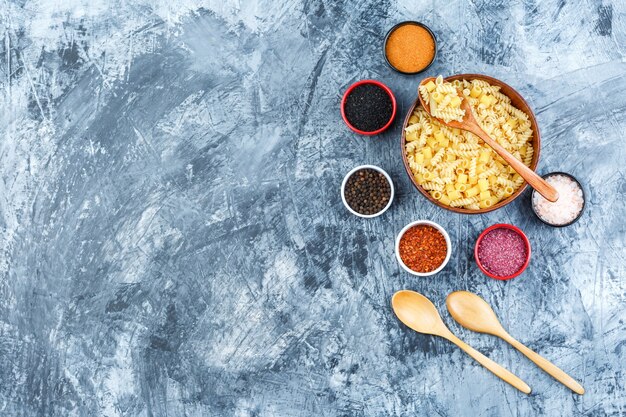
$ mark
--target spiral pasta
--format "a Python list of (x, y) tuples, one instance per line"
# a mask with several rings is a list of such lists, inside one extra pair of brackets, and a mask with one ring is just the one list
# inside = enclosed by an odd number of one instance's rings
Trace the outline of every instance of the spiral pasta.
[[(405, 147), (408, 163), (416, 181), (441, 203), (454, 207), (462, 207), (472, 210), (487, 208), (508, 197), (523, 185), (524, 181), (506, 162), (476, 136), (471, 133), (445, 126), (429, 115), (419, 104), (409, 119), (405, 132), (406, 143)], [(527, 166), (531, 165), (535, 151), (532, 144), (533, 133), (528, 115), (511, 104), (510, 98), (500, 92), (500, 88), (482, 80), (456, 80), (451, 83), (443, 81), (441, 76), (434, 81), (419, 87), (419, 94), (431, 110), (431, 114), (443, 120), (445, 114), (451, 121), (456, 116), (462, 118), (464, 114), (457, 99), (467, 99), (476, 119), (487, 133)], [(462, 97), (458, 95), (458, 89), (462, 91)], [(447, 107), (441, 108), (442, 102)]]
[(442, 76), (438, 76), (435, 81), (431, 81), (425, 84), (419, 86), (418, 91), (425, 104), (429, 106), (431, 115), (447, 122), (454, 120), (461, 121), (465, 115), (465, 111), (460, 108), (462, 100), (458, 93), (457, 87), (450, 83), (444, 82)]

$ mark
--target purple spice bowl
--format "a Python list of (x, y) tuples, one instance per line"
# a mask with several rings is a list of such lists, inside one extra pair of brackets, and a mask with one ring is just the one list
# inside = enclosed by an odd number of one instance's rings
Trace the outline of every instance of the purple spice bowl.
[[(508, 280), (517, 277), (526, 269), (529, 264), (531, 255), (531, 247), (530, 242), (522, 230), (515, 226), (508, 224), (495, 224), (484, 230), (479, 236), (476, 242), (474, 253), (476, 262), (479, 268), (483, 273), (491, 278), (498, 280)], [(497, 233), (499, 236), (494, 236), (492, 232)]]

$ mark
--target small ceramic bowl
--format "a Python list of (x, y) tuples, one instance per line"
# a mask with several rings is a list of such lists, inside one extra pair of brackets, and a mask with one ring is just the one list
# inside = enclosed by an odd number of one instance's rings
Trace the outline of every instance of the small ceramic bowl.
[[(475, 245), (474, 252), (475, 260), (479, 268), (483, 273), (491, 278), (498, 280), (508, 280), (518, 276), (526, 269), (529, 264), (531, 253), (531, 246), (529, 240), (522, 230), (515, 226), (508, 224), (494, 224), (483, 231), (478, 238)], [(524, 263), (516, 273), (506, 276), (499, 276), (487, 271), (480, 261), (478, 251), (479, 253), (479, 246), (484, 237), (490, 232), (496, 229), (500, 229), (501, 228), (510, 229), (517, 233), (523, 240), (526, 248), (526, 258)]]
[[(387, 33), (384, 40), (383, 45), (383, 56), (387, 64), (395, 71), (402, 74), (409, 75), (413, 75), (418, 74), (425, 71), (432, 65), (436, 58), (438, 50), (436, 37), (432, 30), (427, 26), (422, 23), (414, 21), (403, 21), (393, 26)], [(429, 64), (422, 69), (418, 71), (414, 72), (405, 72), (398, 69), (391, 64), (388, 59), (386, 51), (387, 43), (391, 34), (400, 27), (406, 25), (414, 25), (419, 26), (425, 29), (431, 36), (433, 40), (434, 44), (434, 52), (433, 57)]]
[[(373, 218), (379, 216), (389, 209), (392, 203), (394, 198), (395, 193), (393, 181), (387, 172), (381, 168), (377, 166), (373, 165), (361, 165), (354, 168), (346, 174), (342, 182), (341, 189), (341, 195), (342, 201), (345, 207), (353, 214), (359, 217), (366, 218)], [(389, 201), (383, 210), (377, 213), (369, 215), (359, 213), (352, 209), (347, 202), (345, 195), (345, 187), (348, 180), (354, 173), (363, 169), (370, 169), (375, 170), (383, 174), (387, 180), (390, 186), (390, 196)]]
[[(451, 256), (451, 250), (452, 250), (450, 237), (444, 228), (440, 225), (434, 222), (426, 220), (418, 220), (408, 224), (401, 230), (397, 236), (395, 246), (395, 251), (396, 257), (399, 263), (404, 270), (413, 275), (422, 277), (431, 276), (441, 271), (447, 264)], [(411, 269), (404, 263), (400, 255), (400, 241), (403, 235), (411, 228), (420, 225), (427, 225), (433, 227), (443, 234), (446, 242), (447, 253), (445, 258), (441, 265), (436, 269), (430, 272), (418, 272)]]
[[(395, 118), (397, 109), (397, 103), (394, 95), (389, 87), (378, 81), (369, 79), (359, 81), (353, 84), (347, 89), (342, 98), (341, 105), (341, 116), (346, 125), (354, 132), (362, 135), (371, 136), (379, 134), (389, 128)], [(383, 89), (390, 97), (392, 104), (392, 114), (388, 122), (380, 129), (373, 131), (362, 131), (351, 125), (346, 116), (345, 111), (345, 106), (347, 98), (354, 89), (359, 86), (365, 84), (369, 84), (377, 86)]]
[(546, 174), (542, 176), (543, 180), (553, 176), (559, 175), (567, 177), (576, 182), (581, 190), (583, 199), (583, 204), (581, 209), (577, 216), (571, 221), (567, 223), (563, 224), (554, 224), (550, 223), (542, 218), (536, 210), (534, 203), (535, 196), (537, 195), (537, 191), (533, 190), (531, 196), (530, 202), (532, 211), (541, 222), (552, 227), (564, 227), (569, 226), (575, 223), (579, 220), (583, 213), (585, 209), (586, 203), (586, 197), (584, 189), (579, 181), (575, 177), (570, 174), (563, 172), (556, 171)]

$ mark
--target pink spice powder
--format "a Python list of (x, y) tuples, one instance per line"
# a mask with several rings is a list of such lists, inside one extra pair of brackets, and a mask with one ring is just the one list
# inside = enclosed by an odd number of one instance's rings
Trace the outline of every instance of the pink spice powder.
[(527, 255), (527, 251), (525, 243), (522, 237), (516, 231), (506, 228), (497, 228), (486, 234), (481, 241), (478, 248), (478, 257), (484, 269), (492, 274), (500, 277), (504, 277), (512, 275), (519, 271), (525, 263)]

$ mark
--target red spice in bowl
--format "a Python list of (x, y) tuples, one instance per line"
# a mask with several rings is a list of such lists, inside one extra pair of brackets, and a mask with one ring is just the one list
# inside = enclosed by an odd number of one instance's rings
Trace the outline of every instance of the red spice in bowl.
[(502, 280), (507, 280), (515, 277), (522, 273), (529, 263), (531, 250), (529, 241), (523, 232), (518, 228), (514, 226), (506, 224), (496, 224), (485, 230), (479, 237), (476, 243), (475, 250), (475, 259), (481, 271), (492, 278)]
[(408, 272), (414, 275), (421, 276), (430, 276), (435, 274), (443, 269), (449, 260), (451, 255), (451, 244), (450, 239), (445, 229), (436, 223), (425, 220), (418, 220), (405, 226), (396, 238), (396, 257), (400, 265)]

